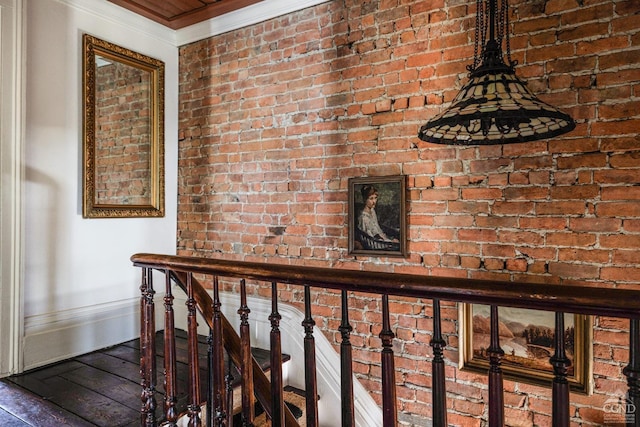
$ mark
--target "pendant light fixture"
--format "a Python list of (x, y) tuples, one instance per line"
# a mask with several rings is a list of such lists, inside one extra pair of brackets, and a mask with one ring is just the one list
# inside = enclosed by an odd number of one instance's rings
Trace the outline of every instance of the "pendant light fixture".
[[(498, 11), (497, 0), (477, 0), (474, 54), (474, 63), (468, 66), (469, 79), (452, 102), (451, 106), (430, 120), (420, 128), (418, 136), (421, 140), (434, 143), (460, 145), (482, 145), (516, 143), (550, 138), (570, 131), (575, 128), (575, 123), (571, 117), (552, 106), (538, 99), (515, 74), (516, 61), (511, 60), (509, 39), (508, 0), (500, 0), (501, 4)], [(507, 63), (503, 56), (502, 45), (503, 39), (506, 45)]]

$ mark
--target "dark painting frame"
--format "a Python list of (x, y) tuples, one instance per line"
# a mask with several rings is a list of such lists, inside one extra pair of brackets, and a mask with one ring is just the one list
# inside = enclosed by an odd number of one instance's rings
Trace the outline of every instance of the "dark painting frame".
[[(396, 257), (407, 257), (406, 216), (406, 175), (395, 175), (393, 176), (365, 177), (350, 178), (348, 186), (348, 253), (355, 255), (380, 255)], [(370, 209), (363, 213), (366, 203), (363, 192), (368, 192), (370, 197), (373, 190), (376, 194), (377, 202), (372, 210), (376, 211), (372, 214)], [(383, 234), (373, 232), (377, 225)]]
[[(498, 307), (498, 316), (501, 328), (506, 328), (521, 341), (513, 340), (513, 347), (525, 346), (527, 355), (520, 355), (505, 344), (505, 338), (501, 335), (500, 343), (505, 353), (501, 365), (505, 378), (515, 381), (544, 386), (551, 386), (554, 377), (553, 368), (548, 361), (555, 350), (552, 343), (536, 343), (525, 337), (524, 330), (532, 330), (529, 326), (552, 329), (555, 324), (555, 313), (539, 310)], [(567, 378), (571, 391), (589, 395), (592, 391), (592, 348), (593, 320), (592, 316), (575, 314), (565, 314), (565, 334), (570, 337), (571, 345), (567, 345), (567, 356), (572, 362)], [(482, 329), (477, 323), (487, 323), (489, 306), (460, 303), (460, 369), (486, 373), (489, 368), (488, 354), (482, 352), (487, 340), (486, 333), (480, 334), (477, 330)], [(525, 329), (520, 333), (520, 327), (515, 325), (523, 325)], [(530, 346), (534, 348), (535, 352), (528, 351)], [(543, 350), (544, 354), (534, 355)], [(474, 315), (482, 318), (474, 319)]]

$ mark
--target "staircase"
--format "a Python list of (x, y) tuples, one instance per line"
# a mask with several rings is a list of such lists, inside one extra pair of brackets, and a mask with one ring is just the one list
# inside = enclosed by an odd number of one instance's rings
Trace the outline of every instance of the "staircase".
[[(231, 409), (230, 413), (234, 420), (232, 425), (241, 426), (241, 411), (242, 407), (241, 394), (241, 373), (239, 368), (231, 363), (226, 352), (224, 356), (225, 376), (225, 385), (228, 395), (228, 402)], [(187, 333), (179, 327), (175, 331), (175, 336), (178, 343), (176, 353), (178, 378), (188, 376), (187, 372), (188, 358), (186, 347), (181, 347), (187, 340)], [(207, 390), (207, 335), (198, 334), (198, 357), (200, 369), (200, 389)], [(178, 418), (176, 425), (187, 427), (189, 418), (187, 412), (188, 406), (186, 397), (187, 385), (183, 380), (178, 386), (178, 395), (183, 394), (183, 398), (178, 400), (176, 407), (177, 412), (181, 414)], [(253, 358), (264, 373), (269, 375), (271, 362), (269, 351), (258, 347), (251, 347), (251, 353)], [(159, 363), (164, 360), (164, 331), (158, 331), (156, 335), (157, 356)], [(304, 395), (302, 391), (293, 387), (285, 387), (285, 396), (299, 403), (300, 399), (304, 402)], [(263, 416), (256, 419), (255, 427), (259, 426), (261, 421), (264, 424), (265, 415), (260, 406), (256, 404), (256, 413)], [(287, 370), (291, 357), (283, 352), (282, 357), (283, 372)], [(206, 420), (206, 402), (201, 403), (200, 420)], [(161, 424), (164, 420), (162, 412), (157, 410), (156, 414)], [(164, 395), (164, 385), (158, 385), (158, 392)], [(293, 412), (297, 420), (301, 416)]]

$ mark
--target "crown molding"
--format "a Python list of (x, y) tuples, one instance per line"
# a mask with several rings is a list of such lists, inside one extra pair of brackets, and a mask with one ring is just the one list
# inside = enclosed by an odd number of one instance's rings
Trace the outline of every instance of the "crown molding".
[(176, 46), (176, 31), (169, 28), (140, 15), (133, 13), (126, 9), (104, 0), (53, 0), (76, 10), (116, 26), (131, 28), (147, 36), (158, 40), (168, 44)]
[(324, 3), (329, 0), (265, 0), (232, 12), (177, 30), (176, 31), (176, 40), (177, 46), (180, 46), (221, 34), (271, 19), (280, 16)]
[(176, 30), (171, 29), (150, 19), (134, 13), (122, 7), (104, 0), (53, 0), (59, 3), (100, 19), (114, 25), (133, 28), (146, 35), (177, 47), (261, 22), (327, 2), (330, 0), (265, 0), (205, 21)]

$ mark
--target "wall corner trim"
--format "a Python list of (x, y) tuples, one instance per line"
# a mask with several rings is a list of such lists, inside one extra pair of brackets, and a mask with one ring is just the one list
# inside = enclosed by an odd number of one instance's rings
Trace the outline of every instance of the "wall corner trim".
[(0, 172), (2, 176), (2, 186), (0, 190), (0, 378), (20, 372), (22, 368), (23, 346), (22, 347), (24, 302), (23, 295), (25, 249), (24, 244), (24, 220), (25, 144), (24, 140), (25, 130), (26, 54), (26, 14), (23, 0), (0, 0), (0, 32), (2, 42), (0, 48), (0, 111)]

